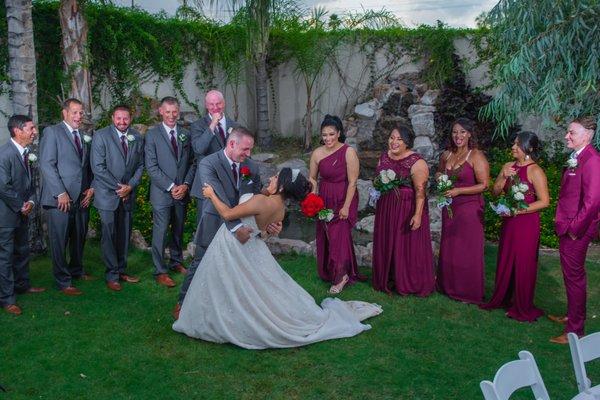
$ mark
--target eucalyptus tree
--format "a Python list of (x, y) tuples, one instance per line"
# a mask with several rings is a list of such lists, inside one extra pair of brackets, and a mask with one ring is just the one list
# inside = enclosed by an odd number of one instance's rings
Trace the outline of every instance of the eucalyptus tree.
[[(32, 0), (5, 0), (8, 35), (9, 76), (11, 83), (11, 97), (14, 114), (21, 114), (30, 116), (34, 122), (38, 124), (36, 63), (34, 41), (32, 11)], [(43, 230), (41, 211), (41, 207), (35, 207), (34, 211), (30, 217), (30, 245), (33, 252), (37, 253), (42, 252), (45, 248), (42, 234)], [(36, 193), (39, 199), (40, 182), (39, 173), (35, 164), (32, 164), (32, 176), (36, 189)], [(33, 143), (31, 150), (33, 153), (37, 152), (37, 143)]]
[[(480, 19), (484, 28), (489, 30), (485, 37), (483, 56), (490, 62), (492, 85), (498, 88), (498, 93), (482, 111), (483, 116), (494, 119), (498, 124), (498, 134), (505, 135), (521, 113), (529, 113), (541, 116), (547, 125), (563, 124), (573, 117), (584, 114), (598, 115), (600, 108), (600, 31), (598, 23), (600, 19), (600, 0), (500, 0), (494, 8)], [(600, 145), (600, 134), (596, 134), (596, 144)]]
[(65, 71), (70, 81), (69, 97), (77, 98), (83, 102), (84, 106), (84, 122), (87, 128), (92, 127), (92, 86), (90, 68), (89, 52), (87, 47), (88, 25), (83, 13), (82, 4), (75, 0), (61, 0), (59, 10), (62, 38), (61, 44)]

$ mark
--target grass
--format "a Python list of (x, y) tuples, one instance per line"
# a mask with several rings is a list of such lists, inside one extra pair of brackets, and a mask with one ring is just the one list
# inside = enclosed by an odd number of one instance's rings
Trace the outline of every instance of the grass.
[[(340, 297), (377, 302), (383, 306), (384, 313), (370, 321), (373, 329), (353, 338), (323, 342), (295, 349), (252, 351), (190, 339), (172, 331), (170, 313), (176, 297), (176, 290), (159, 287), (152, 280), (150, 254), (134, 251), (129, 259), (131, 271), (144, 279), (137, 285), (126, 284), (121, 293), (108, 292), (101, 280), (79, 283), (85, 294), (79, 298), (67, 297), (52, 289), (50, 259), (38, 257), (31, 265), (32, 282), (51, 289), (44, 293), (18, 297), (25, 314), (17, 318), (0, 312), (0, 382), (9, 392), (0, 394), (0, 399), (350, 399), (480, 399), (479, 381), (492, 378), (502, 364), (517, 357), (518, 350), (526, 349), (534, 353), (551, 398), (572, 398), (577, 392), (568, 346), (549, 344), (548, 338), (560, 333), (560, 327), (543, 318), (535, 324), (520, 323), (506, 318), (501, 310), (489, 312), (435, 294), (427, 298), (389, 296), (373, 291), (368, 284), (357, 284), (344, 291)], [(541, 257), (536, 304), (547, 312), (561, 314), (565, 309), (564, 289), (557, 257), (545, 255)], [(319, 301), (324, 298), (327, 285), (316, 278), (314, 258), (286, 256), (280, 260), (284, 268)], [(600, 311), (600, 275), (598, 260), (588, 263), (588, 332), (600, 331), (600, 318), (594, 318)], [(103, 268), (98, 244), (90, 244), (86, 250), (89, 271), (101, 277)], [(490, 245), (486, 252), (488, 296), (493, 283), (496, 249)], [(600, 361), (587, 371), (596, 385), (600, 379)], [(526, 391), (516, 398), (532, 398)]]

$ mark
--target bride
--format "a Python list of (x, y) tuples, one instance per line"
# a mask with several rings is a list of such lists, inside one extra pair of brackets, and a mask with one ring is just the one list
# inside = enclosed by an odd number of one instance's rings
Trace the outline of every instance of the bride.
[(264, 242), (256, 234), (264, 230), (269, 223), (283, 220), (285, 212), (285, 199), (302, 200), (310, 191), (311, 185), (299, 171), (284, 167), (278, 175), (271, 177), (265, 195), (244, 195), (236, 207), (230, 208), (219, 199), (211, 186), (205, 185), (203, 195), (212, 201), (219, 214), (226, 220), (242, 219), (243, 224), (254, 229), (255, 235), (244, 244), (237, 241), (223, 223), (211, 243), (198, 268), (182, 305), (179, 318), (173, 325), (174, 330), (195, 338), (218, 343), (230, 343), (249, 349), (282, 348), (300, 346), (324, 340), (354, 336), (372, 327), (360, 321), (383, 312), (377, 304), (328, 298), (318, 306), (312, 296), (296, 283), (279, 265)]

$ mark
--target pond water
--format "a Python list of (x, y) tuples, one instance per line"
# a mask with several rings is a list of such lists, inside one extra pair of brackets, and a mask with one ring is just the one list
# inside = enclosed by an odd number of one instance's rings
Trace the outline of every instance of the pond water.
[[(291, 210), (286, 213), (286, 216), (283, 222), (283, 228), (279, 237), (284, 238), (301, 240), (309, 243), (315, 239), (315, 226), (316, 222), (305, 217), (297, 210)], [(358, 231), (355, 229), (352, 234), (353, 238), (355, 244), (364, 245), (372, 241), (372, 235), (364, 232)]]

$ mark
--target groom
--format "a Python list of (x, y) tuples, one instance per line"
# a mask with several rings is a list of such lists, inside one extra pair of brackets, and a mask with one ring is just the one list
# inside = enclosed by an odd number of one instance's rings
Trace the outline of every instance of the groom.
[[(260, 193), (261, 185), (257, 164), (250, 159), (251, 151), (254, 146), (254, 135), (244, 127), (234, 127), (229, 135), (225, 148), (202, 159), (198, 166), (197, 174), (200, 178), (200, 182), (210, 184), (220, 199), (226, 203), (230, 208), (238, 204), (240, 196), (247, 193)], [(180, 291), (179, 301), (173, 311), (174, 318), (178, 319), (180, 309), (196, 270), (213, 238), (221, 225), (224, 221), (220, 216), (210, 201), (204, 201), (201, 214), (199, 218), (198, 233), (195, 240), (196, 248), (193, 262), (189, 267)], [(225, 222), (227, 227), (242, 244), (249, 240), (252, 228), (243, 225), (240, 220)], [(267, 226), (267, 233), (277, 235), (281, 230), (281, 222)]]

